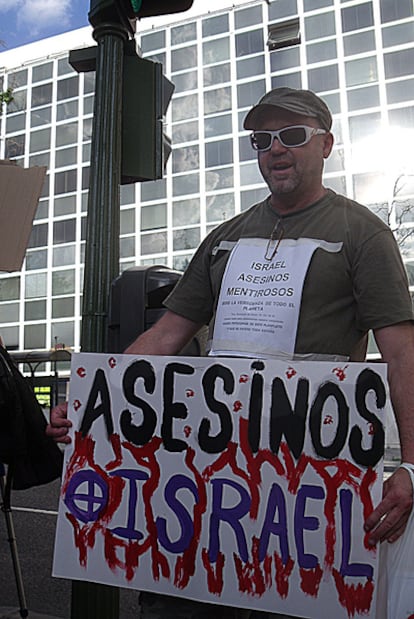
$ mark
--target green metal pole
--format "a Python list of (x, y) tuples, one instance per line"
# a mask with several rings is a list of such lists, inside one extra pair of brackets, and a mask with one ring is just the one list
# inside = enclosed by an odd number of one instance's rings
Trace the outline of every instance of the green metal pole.
[[(94, 30), (93, 35), (98, 44), (96, 68), (95, 106), (90, 169), (90, 183), (88, 201), (87, 230), (84, 277), (81, 347), (83, 352), (105, 352), (107, 336), (107, 322), (110, 286), (112, 281), (119, 273), (120, 189), (122, 82), (124, 43), (129, 36), (122, 24), (100, 24)], [(72, 581), (71, 619), (119, 619), (119, 589), (99, 584), (82, 581)]]

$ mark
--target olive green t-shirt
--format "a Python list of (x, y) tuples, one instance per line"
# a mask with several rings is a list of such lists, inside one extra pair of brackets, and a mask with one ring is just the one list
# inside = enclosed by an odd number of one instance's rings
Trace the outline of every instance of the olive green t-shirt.
[(413, 319), (412, 303), (405, 270), (396, 241), (388, 226), (367, 208), (330, 190), (321, 200), (302, 210), (281, 217), (273, 210), (267, 200), (255, 205), (213, 230), (200, 245), (188, 268), (165, 303), (170, 310), (195, 322), (208, 324), (212, 327), (223, 274), (232, 248), (240, 238), (269, 238), (276, 223), (280, 219), (284, 232), (284, 239), (310, 238), (323, 240), (330, 243), (342, 243), (342, 249), (335, 254), (318, 249), (314, 253), (304, 282), (294, 354), (342, 355), (356, 360), (355, 352), (368, 331)]

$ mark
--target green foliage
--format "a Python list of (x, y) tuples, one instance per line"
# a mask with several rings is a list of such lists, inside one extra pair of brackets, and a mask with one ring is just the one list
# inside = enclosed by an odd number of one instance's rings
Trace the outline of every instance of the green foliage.
[(4, 103), (7, 105), (13, 101), (14, 100), (12, 88), (9, 88), (5, 91), (0, 93), (0, 104)]

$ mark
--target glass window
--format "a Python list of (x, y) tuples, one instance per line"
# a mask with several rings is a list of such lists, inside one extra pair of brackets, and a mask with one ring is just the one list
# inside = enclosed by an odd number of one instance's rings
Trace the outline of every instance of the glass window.
[(7, 113), (10, 114), (21, 111), (26, 110), (27, 93), (26, 89), (21, 91), (13, 91), (13, 98), (7, 106)]
[(203, 38), (216, 35), (223, 33), (227, 33), (229, 31), (229, 27), (228, 14), (224, 14), (217, 16), (206, 18), (202, 20), (202, 30)]
[(32, 88), (32, 107), (43, 106), (51, 103), (52, 99), (52, 82), (47, 84), (43, 84)]
[(134, 236), (122, 237), (120, 240), (120, 258), (122, 259), (132, 257), (134, 257), (136, 249), (135, 246), (135, 234)]
[(159, 200), (166, 197), (166, 183), (165, 179), (161, 179), (156, 181), (143, 183), (140, 185), (141, 189), (141, 201)]
[(306, 50), (307, 60), (310, 64), (318, 62), (325, 61), (330, 59), (337, 58), (337, 49), (336, 40), (332, 39), (312, 44), (306, 46)]
[(199, 245), (200, 241), (200, 230), (199, 226), (194, 228), (189, 228), (178, 230), (173, 230), (173, 250), (175, 251), (186, 250), (195, 248)]
[(223, 87), (214, 90), (208, 91), (204, 93), (204, 102), (205, 114), (213, 114), (222, 111), (231, 110), (231, 87)]
[(0, 303), (0, 323), (19, 322), (19, 303)]
[[(173, 125), (172, 138), (172, 142), (175, 146), (183, 142), (186, 142), (198, 140), (199, 134), (198, 121), (184, 123), (178, 124)], [(173, 150), (174, 153), (174, 147)]]
[(174, 256), (173, 259), (173, 268), (176, 270), (184, 272), (188, 266), (192, 257), (193, 253), (189, 254)]
[(185, 147), (183, 146), (179, 148), (173, 150), (172, 157), (172, 167), (173, 173), (177, 173), (192, 170), (199, 168), (199, 145), (192, 145)]
[(30, 134), (30, 153), (45, 150), (50, 150), (51, 128), (41, 129), (42, 130), (32, 131)]
[(65, 270), (55, 271), (52, 274), (52, 295), (54, 296), (75, 293), (75, 272), (74, 268), (69, 270)]
[(63, 321), (65, 322), (56, 322), (52, 323), (52, 331), (53, 343), (59, 343), (64, 344), (65, 347), (72, 347), (74, 344), (74, 322)]
[(209, 117), (205, 119), (204, 124), (205, 137), (213, 137), (225, 134), (229, 134), (232, 133), (232, 118), (230, 114), (227, 114), (214, 117)]
[(76, 191), (77, 181), (77, 170), (75, 169), (65, 171), (61, 172), (55, 174), (55, 194), (59, 194), (72, 192)]
[(241, 29), (250, 27), (255, 24), (260, 24), (263, 19), (262, 13), (262, 9), (261, 5), (257, 6), (251, 7), (245, 9), (235, 10), (235, 25), (236, 29)]
[(260, 187), (262, 188), (246, 190), (241, 192), (241, 210), (243, 211), (249, 208), (253, 205), (259, 203), (267, 197), (269, 192), (267, 187)]
[(24, 70), (14, 71), (9, 73), (9, 78), (8, 82), (10, 86), (14, 89), (22, 87), (27, 85), (28, 73), (27, 69), (22, 69)]
[(182, 44), (193, 40), (197, 38), (196, 23), (192, 22), (190, 23), (183, 24), (171, 28), (171, 45), (177, 45)]
[(129, 185), (121, 185), (120, 190), (120, 204), (122, 205), (133, 204), (135, 203), (135, 187), (134, 183)]
[(24, 330), (24, 349), (41, 349), (46, 348), (46, 324), (36, 324), (34, 325), (25, 325)]
[(230, 138), (226, 140), (223, 140), (205, 143), (205, 149), (206, 167), (208, 168), (228, 164), (233, 162), (233, 142)]
[(53, 248), (53, 267), (65, 266), (70, 265), (74, 265), (76, 261), (76, 245), (70, 245)]
[(47, 267), (47, 249), (44, 249), (36, 251), (28, 251), (26, 254), (26, 271), (32, 270), (43, 269)]
[(32, 81), (35, 82), (46, 80), (51, 78), (53, 74), (53, 62), (48, 62), (43, 64), (33, 67), (32, 72)]
[(46, 319), (46, 300), (36, 300), (34, 301), (29, 301), (25, 303), (25, 320), (27, 321), (42, 320)]
[(330, 6), (333, 4), (333, 0), (304, 0), (304, 10), (306, 11), (310, 11), (325, 7)]
[(263, 183), (263, 179), (261, 175), (256, 161), (253, 163), (244, 163), (240, 165), (240, 173), (241, 185), (245, 186), (248, 185)]
[(197, 88), (198, 84), (198, 71), (188, 71), (180, 74), (174, 74), (175, 93), (183, 92), (189, 90), (193, 90)]
[(233, 216), (235, 212), (234, 193), (229, 193), (227, 194), (218, 194), (207, 197), (206, 204), (206, 208), (207, 222), (212, 222), (214, 221), (221, 222), (226, 220)]
[(339, 89), (339, 83), (338, 64), (328, 65), (313, 69), (308, 70), (309, 88), (316, 92), (320, 92)]
[(86, 115), (93, 114), (94, 110), (94, 96), (89, 96), (84, 98), (84, 115)]
[(331, 173), (342, 172), (344, 169), (344, 152), (342, 148), (334, 148), (329, 157), (325, 160), (324, 173)]
[(412, 130), (414, 123), (414, 107), (409, 107), (401, 108), (389, 111), (389, 119), (390, 125), (395, 126), (402, 128), (406, 128)]
[(392, 104), (406, 101), (414, 99), (414, 79), (410, 79), (406, 80), (401, 80), (394, 82), (386, 84), (387, 97), (388, 103)]
[(348, 56), (361, 53), (368, 52), (374, 50), (376, 46), (375, 41), (375, 35), (373, 30), (372, 30), (361, 33), (357, 33), (346, 36), (345, 35), (343, 39), (344, 45), (344, 52), (345, 56)]
[(404, 50), (388, 53), (384, 55), (384, 59), (385, 75), (386, 79), (412, 74), (414, 63), (414, 49), (406, 49)]
[(195, 198), (191, 199), (173, 202), (173, 227), (182, 226), (196, 224), (200, 223), (200, 202), (199, 198)]
[(172, 116), (172, 121), (175, 122), (183, 120), (190, 118), (198, 117), (198, 94), (192, 94), (190, 95), (186, 95), (181, 97), (177, 97), (173, 99), (171, 104)]
[[(74, 297), (66, 297), (62, 298), (57, 298), (52, 300), (52, 318), (62, 318), (69, 317), (74, 315)], [(56, 325), (53, 326), (56, 327)]]
[(314, 16), (305, 17), (305, 30), (306, 40), (311, 40), (319, 38), (323, 38), (335, 35), (335, 18), (333, 12), (329, 12), (325, 13), (321, 13)]
[(269, 13), (269, 21), (278, 19), (286, 17), (297, 14), (297, 0), (277, 0), (277, 2), (271, 2), (268, 7)]
[(350, 111), (356, 111), (356, 110), (379, 106), (379, 89), (377, 85), (368, 87), (358, 88), (347, 93), (348, 101), (348, 107)]
[(167, 232), (158, 232), (156, 233), (152, 233), (141, 235), (141, 254), (145, 255), (157, 253), (165, 253), (167, 250)]
[(5, 143), (5, 155), (6, 159), (12, 159), (24, 155), (25, 149), (25, 134), (20, 134), (22, 135), (18, 135), (8, 138), (6, 138)]
[(67, 220), (55, 221), (53, 225), (53, 244), (67, 243), (76, 240), (76, 219), (69, 219)]
[(173, 195), (176, 196), (186, 195), (199, 192), (199, 176), (198, 172), (193, 174), (186, 174), (173, 177)]
[(197, 66), (197, 47), (194, 45), (190, 46), (187, 46), (184, 48), (171, 51), (171, 69), (173, 72), (180, 71), (187, 69), (192, 68)]
[(380, 0), (381, 19), (382, 23), (402, 19), (413, 16), (413, 4), (412, 0)]
[(5, 301), (18, 300), (20, 296), (20, 277), (11, 277), (7, 278), (0, 278), (0, 297), (1, 301)]
[(253, 76), (257, 76), (265, 73), (265, 66), (264, 55), (261, 55), (250, 58), (242, 59), (237, 60), (237, 78), (239, 79)]
[(144, 53), (163, 48), (165, 47), (165, 30), (160, 31), (149, 34), (145, 35), (141, 36), (141, 47)]
[(56, 126), (56, 147), (72, 144), (77, 142), (78, 126), (78, 122), (71, 122), (73, 123), (68, 123)]
[(232, 188), (234, 185), (234, 176), (233, 167), (226, 167), (213, 170), (208, 170), (205, 175), (206, 189), (208, 191), (212, 191), (217, 189)]
[(381, 118), (380, 113), (374, 113), (351, 117), (349, 120), (350, 136), (352, 142), (356, 142), (368, 137), (376, 134), (381, 129)]
[(371, 57), (345, 62), (345, 66), (346, 82), (347, 86), (353, 86), (365, 84), (372, 82), (376, 82), (378, 79), (376, 58), (373, 56)]
[(276, 50), (270, 53), (271, 72), (274, 72), (292, 68), (300, 65), (299, 46), (292, 47)]
[(46, 273), (33, 273), (29, 274), (26, 274), (25, 281), (25, 297), (26, 299), (30, 298), (45, 297), (47, 290), (47, 277)]
[(252, 148), (251, 144), (250, 137), (246, 135), (239, 138), (239, 161), (248, 161), (257, 158), (257, 152)]
[(84, 120), (83, 118), (82, 129), (82, 140), (88, 142), (92, 139), (93, 125), (93, 119), (91, 118), (85, 118)]
[(125, 209), (121, 210), (120, 215), (120, 234), (126, 234), (135, 232), (135, 209), (133, 208), (131, 209)]
[(141, 229), (142, 231), (162, 228), (166, 228), (167, 224), (167, 211), (166, 204), (157, 204), (149, 206), (145, 206), (141, 208)]
[(64, 196), (57, 198), (55, 198), (54, 203), (54, 216), (62, 216), (72, 214), (76, 212), (76, 195), (71, 195), (69, 196)]
[(341, 10), (342, 26), (342, 31), (345, 32), (367, 28), (374, 24), (372, 4), (370, 1), (365, 3), (344, 8)]
[(383, 46), (388, 47), (396, 45), (400, 45), (406, 43), (411, 43), (414, 39), (414, 21), (409, 22), (388, 27), (383, 29), (382, 34)]
[(238, 34), (236, 34), (236, 56), (239, 57), (252, 54), (259, 53), (263, 53), (264, 49), (264, 43), (263, 32), (260, 28), (260, 30), (255, 30)]
[(60, 80), (57, 83), (57, 100), (60, 101), (64, 99), (73, 98), (78, 96), (79, 80), (78, 76), (74, 76), (66, 79)]
[(29, 248), (36, 247), (45, 246), (47, 245), (48, 229), (48, 223), (43, 223), (41, 224), (37, 224), (33, 225), (28, 245)]
[(229, 62), (224, 64), (208, 67), (203, 70), (204, 86), (210, 86), (226, 82), (230, 82), (231, 78), (231, 71)]
[(71, 100), (73, 101), (68, 101), (61, 103), (57, 105), (57, 121), (61, 121), (65, 120), (69, 118), (76, 117), (78, 114), (78, 100)]
[(30, 122), (32, 127), (35, 127), (51, 123), (51, 107), (45, 107), (47, 108), (37, 109), (31, 112)]
[(70, 166), (75, 164), (77, 160), (77, 147), (72, 147), (65, 149), (57, 150), (55, 156), (55, 164), (56, 168)]
[(74, 70), (68, 61), (68, 57), (66, 55), (64, 58), (60, 58), (58, 61), (58, 75), (62, 75), (74, 72)]
[(34, 155), (29, 158), (29, 166), (37, 166), (35, 165), (49, 167), (50, 163), (50, 154), (49, 152), (47, 153), (43, 153), (38, 155)]
[(26, 117), (26, 113), (21, 113), (11, 116), (7, 116), (6, 123), (6, 133), (12, 133), (23, 130), (25, 129)]
[(83, 74), (84, 78), (84, 94), (94, 93), (95, 91), (96, 76), (94, 71), (90, 72), (88, 72)]
[(293, 88), (301, 88), (302, 81), (300, 71), (295, 73), (284, 74), (273, 76), (272, 75), (271, 84), (272, 89), (280, 87), (285, 86)]
[(253, 81), (237, 85), (237, 100), (239, 108), (249, 107), (253, 105), (262, 97), (266, 90), (265, 79)]

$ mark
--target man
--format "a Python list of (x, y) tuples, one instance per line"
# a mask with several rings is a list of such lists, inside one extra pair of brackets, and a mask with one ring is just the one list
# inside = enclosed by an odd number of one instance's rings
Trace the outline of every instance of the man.
[[(258, 165), (271, 193), (267, 199), (218, 227), (204, 240), (177, 286), (166, 301), (167, 311), (157, 324), (137, 338), (124, 352), (137, 355), (176, 355), (204, 324), (210, 325), (210, 354), (218, 354), (289, 359), (337, 359), (359, 361), (364, 360), (367, 332), (372, 329), (383, 359), (387, 363), (391, 396), (400, 431), (402, 460), (414, 465), (414, 333), (412, 305), (405, 272), (397, 246), (390, 229), (366, 208), (325, 188), (322, 183), (324, 160), (330, 155), (333, 144), (331, 113), (324, 102), (310, 91), (279, 88), (268, 93), (247, 113), (243, 127), (252, 130), (251, 142), (258, 155)], [(384, 485), (383, 499), (364, 523), (371, 545), (386, 540), (393, 543), (403, 532), (412, 506), (412, 489), (408, 472), (399, 467)], [(269, 333), (264, 338), (253, 332), (250, 321), (242, 333), (229, 327), (226, 295), (235, 289), (254, 308), (254, 298), (266, 296), (270, 281), (275, 320), (269, 319)], [(57, 439), (67, 441), (64, 412), (57, 410), (52, 416), (49, 433)], [(162, 612), (160, 607), (152, 614), (146, 599), (157, 607), (163, 598), (143, 594), (144, 618), (149, 619)], [(226, 617), (247, 616), (222, 607), (214, 607), (214, 615)], [(174, 616), (201, 617), (199, 613), (181, 614), (178, 601)], [(257, 272), (258, 278), (244, 276), (251, 269)], [(255, 289), (243, 284), (253, 280)]]

